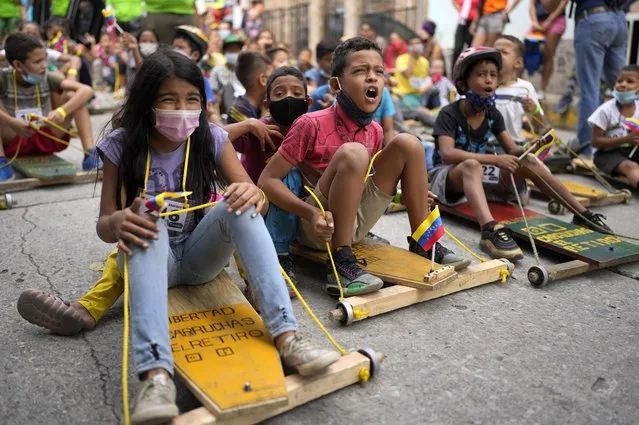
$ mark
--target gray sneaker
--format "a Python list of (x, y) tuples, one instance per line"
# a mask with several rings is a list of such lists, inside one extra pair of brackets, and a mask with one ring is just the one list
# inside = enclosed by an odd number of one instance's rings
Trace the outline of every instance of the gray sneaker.
[[(343, 291), (345, 297), (356, 296), (366, 294), (377, 291), (383, 287), (383, 281), (377, 277), (370, 274), (365, 271), (360, 267), (349, 246), (343, 246), (339, 251), (333, 252), (333, 257)], [(339, 289), (331, 263), (327, 259), (327, 277), (326, 292), (330, 295), (336, 297), (340, 296)]]
[(280, 355), (284, 363), (288, 366), (296, 369), (301, 376), (311, 376), (321, 372), (335, 362), (341, 357), (338, 351), (318, 348), (314, 347), (311, 343), (299, 336), (295, 335), (288, 338), (284, 343), (280, 350)]
[(175, 403), (176, 397), (176, 389), (172, 380), (163, 374), (159, 374), (142, 382), (135, 401), (135, 405), (131, 417), (131, 423), (134, 425), (157, 425), (167, 423), (179, 415), (179, 410)]

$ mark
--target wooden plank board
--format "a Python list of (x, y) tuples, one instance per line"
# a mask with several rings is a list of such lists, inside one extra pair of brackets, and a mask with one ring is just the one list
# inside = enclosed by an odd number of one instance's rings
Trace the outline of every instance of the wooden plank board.
[(0, 182), (0, 191), (4, 192), (11, 191), (19, 191), (33, 189), (39, 187), (66, 184), (70, 184), (93, 183), (99, 180), (102, 180), (102, 172), (101, 170), (97, 172), (94, 170), (85, 172), (81, 171), (69, 176), (63, 176), (50, 179), (28, 178), (17, 179), (8, 181)]
[[(627, 202), (627, 200), (631, 198), (631, 194), (620, 191), (613, 193), (603, 190), (597, 189), (591, 186), (578, 183), (571, 181), (559, 179), (559, 180), (568, 190), (584, 207), (613, 205)], [(548, 196), (535, 186), (531, 181), (527, 181), (528, 185), (535, 194), (548, 198)]]
[(226, 273), (222, 272), (214, 281), (203, 285), (181, 286), (169, 290), (169, 321), (172, 349), (176, 371), (199, 400), (219, 418), (236, 416), (286, 405), (288, 396), (279, 355), (261, 319)]
[[(415, 304), (442, 297), (453, 293), (499, 281), (503, 270), (508, 270), (508, 265), (500, 260), (491, 260), (477, 264), (473, 264), (462, 271), (458, 272), (456, 277), (437, 289), (431, 290), (424, 290), (398, 285), (385, 287), (373, 293), (360, 296), (349, 297), (345, 300), (356, 310), (360, 313), (352, 321), (359, 321)], [(341, 309), (335, 309), (328, 314), (331, 321), (341, 322), (343, 318), (343, 313)]]
[[(380, 278), (386, 282), (422, 289), (434, 290), (456, 274), (454, 273), (442, 279), (431, 282), (425, 282), (425, 276), (431, 271), (431, 262), (425, 258), (400, 248), (366, 239), (352, 247), (353, 253), (357, 259), (363, 261), (363, 266), (366, 271)], [(291, 245), (291, 252), (315, 262), (325, 263), (328, 258), (327, 252), (306, 249), (298, 245)], [(435, 263), (435, 270), (442, 269), (441, 265)]]
[(572, 159), (572, 165), (574, 170), (579, 173), (592, 174), (591, 169), (597, 170), (601, 176), (610, 182), (615, 183), (629, 187), (631, 187), (627, 178), (622, 176), (611, 176), (604, 173), (599, 170), (594, 164), (593, 159), (586, 159), (580, 158), (578, 159)]
[[(537, 245), (571, 258), (602, 267), (606, 267), (633, 262), (639, 260), (639, 246), (624, 241), (618, 237), (597, 232), (526, 209), (524, 209), (532, 233)], [(528, 237), (519, 207), (511, 204), (489, 202), (489, 207), (496, 221), (500, 222), (513, 231), (514, 236), (528, 242)], [(476, 222), (476, 218), (468, 203), (453, 207), (440, 205), (440, 209), (444, 212)]]
[(12, 166), (21, 173), (28, 177), (36, 178), (46, 180), (61, 177), (68, 177), (76, 174), (77, 170), (73, 164), (55, 155), (36, 155), (32, 156), (17, 157), (13, 162)]
[[(362, 368), (370, 368), (370, 360), (365, 356), (356, 352), (345, 355), (324, 372), (318, 375), (310, 377), (303, 377), (296, 375), (285, 377), (286, 387), (289, 396), (287, 405), (252, 413), (240, 417), (218, 418), (205, 408), (199, 408), (186, 413), (173, 420), (170, 425), (211, 425), (215, 424), (234, 425), (245, 425), (258, 423), (270, 418), (291, 410), (299, 406), (353, 384), (360, 382), (359, 374)], [(381, 363), (383, 357), (378, 353), (378, 359)]]

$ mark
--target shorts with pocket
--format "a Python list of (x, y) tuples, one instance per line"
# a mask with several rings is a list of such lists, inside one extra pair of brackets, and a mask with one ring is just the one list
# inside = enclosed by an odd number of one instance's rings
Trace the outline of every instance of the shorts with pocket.
[[(379, 189), (374, 183), (371, 177), (366, 182), (355, 220), (353, 231), (353, 237), (351, 242), (354, 244), (364, 239), (368, 233), (380, 219), (394, 197)], [(298, 241), (305, 246), (313, 249), (322, 250), (326, 248), (326, 242), (318, 237), (314, 234), (312, 224), (304, 220), (299, 220), (300, 227), (298, 231)], [(330, 210), (327, 198), (321, 192), (320, 187), (315, 187), (314, 192), (326, 210)], [(303, 199), (307, 204), (317, 207), (316, 201), (310, 195)]]
[[(66, 149), (68, 145), (58, 142), (40, 133), (36, 133), (26, 139), (25, 137), (17, 136), (10, 142), (4, 146), (5, 156), (12, 157), (19, 149), (18, 156), (32, 155), (47, 155), (62, 151)], [(60, 137), (55, 136), (50, 128), (46, 127), (41, 127), (42, 132), (67, 142), (71, 139), (67, 133)]]
[(504, 28), (504, 24), (502, 16), (503, 11), (499, 11), (497, 12), (482, 16), (477, 23), (476, 34), (501, 34)]
[[(448, 174), (454, 165), (445, 165), (433, 169), (428, 172), (429, 188), (438, 198), (439, 202), (450, 206), (459, 205), (467, 202), (467, 198), (463, 194), (455, 195), (447, 194), (447, 184)], [(516, 200), (516, 195), (510, 179), (504, 181), (500, 178), (499, 182), (494, 184), (483, 183), (483, 185), (487, 200), (495, 202), (508, 202)], [(516, 181), (518, 193), (524, 198), (527, 193), (527, 188), (525, 180)]]
[(633, 147), (621, 147), (623, 148), (607, 149), (601, 149), (597, 150), (594, 156), (594, 163), (597, 168), (603, 172), (611, 176), (620, 175), (614, 170), (625, 160), (631, 159), (635, 162), (639, 163), (639, 149), (636, 150), (632, 158), (629, 158), (630, 154), (632, 151)]

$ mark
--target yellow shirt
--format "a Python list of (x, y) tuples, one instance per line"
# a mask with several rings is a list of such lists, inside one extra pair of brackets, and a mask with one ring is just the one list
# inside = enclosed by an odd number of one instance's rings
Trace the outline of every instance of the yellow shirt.
[(396, 61), (396, 69), (395, 78), (398, 84), (394, 91), (402, 95), (413, 94), (419, 95), (422, 94), (419, 89), (429, 75), (429, 63), (427, 59), (422, 56), (419, 56), (416, 61), (412, 74), (409, 78), (403, 75), (402, 71), (408, 69), (409, 60), (412, 58), (410, 52), (399, 56)]

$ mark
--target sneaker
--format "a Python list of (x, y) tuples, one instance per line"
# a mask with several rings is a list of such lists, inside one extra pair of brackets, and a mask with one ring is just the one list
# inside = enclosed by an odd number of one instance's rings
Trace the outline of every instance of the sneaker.
[(0, 156), (0, 182), (12, 180), (14, 178), (14, 174), (13, 169), (11, 165), (8, 165), (8, 161), (6, 157), (2, 156)]
[(366, 238), (370, 240), (371, 241), (388, 245), (390, 245), (390, 241), (382, 237), (371, 232), (368, 232), (366, 236)]
[(302, 376), (311, 376), (321, 372), (337, 361), (341, 356), (336, 350), (323, 349), (314, 347), (311, 343), (299, 336), (295, 335), (288, 338), (279, 350), (283, 362), (288, 366), (295, 369)]
[[(471, 260), (455, 253), (437, 242), (434, 247), (435, 251), (435, 262), (442, 265), (453, 266), (456, 271), (462, 270), (469, 266), (471, 262)], [(409, 251), (419, 255), (430, 260), (432, 257), (432, 250), (425, 251), (412, 237), (407, 237), (409, 245)]]
[(606, 233), (601, 231), (604, 230), (612, 234), (613, 232), (611, 228), (603, 221), (608, 218), (602, 214), (595, 213), (587, 209), (582, 215), (588, 220), (585, 220), (579, 216), (575, 214), (573, 217), (572, 224), (573, 224), (587, 228), (597, 232)]
[(17, 305), (18, 312), (24, 319), (33, 324), (46, 328), (57, 334), (68, 336), (76, 334), (84, 328), (84, 322), (79, 312), (61, 299), (61, 298), (49, 293), (35, 289), (30, 289), (21, 293)]
[[(280, 266), (282, 267), (293, 283), (297, 288), (298, 284), (298, 281), (296, 277), (296, 269), (295, 264), (292, 257), (286, 253), (282, 255), (278, 254), (278, 258)], [(296, 295), (292, 288), (288, 288), (289, 296), (291, 299), (296, 298)], [(287, 284), (288, 287), (288, 281)]]
[(562, 96), (557, 104), (554, 109), (558, 114), (563, 114), (567, 112), (573, 101), (573, 92), (571, 91), (566, 91)]
[(592, 147), (589, 141), (585, 144), (581, 144), (578, 138), (574, 138), (569, 141), (568, 145), (571, 150), (578, 154), (581, 158), (586, 159), (592, 159), (593, 155)]
[(86, 154), (82, 163), (82, 167), (84, 171), (89, 171), (95, 169), (102, 168), (103, 165), (95, 148), (87, 150), (90, 155)]
[(164, 374), (159, 374), (151, 378), (142, 381), (131, 416), (131, 423), (134, 425), (157, 425), (167, 423), (179, 415), (179, 411), (175, 402), (176, 398), (176, 389), (172, 380)]
[[(333, 257), (342, 288), (345, 297), (367, 294), (381, 289), (383, 285), (383, 281), (377, 277), (365, 272), (359, 265), (352, 252), (351, 247), (345, 246), (338, 251), (333, 251)], [(338, 284), (337, 284), (330, 260), (327, 260), (327, 283), (325, 289), (328, 294), (332, 296), (339, 297), (340, 293)]]
[(545, 100), (546, 98), (545, 92), (543, 91), (538, 91), (537, 94), (538, 99), (540, 102)]
[(494, 258), (504, 258), (511, 261), (523, 259), (523, 253), (512, 237), (510, 229), (505, 228), (502, 224), (495, 224), (492, 230), (482, 230), (481, 235), (480, 246), (482, 250)]

